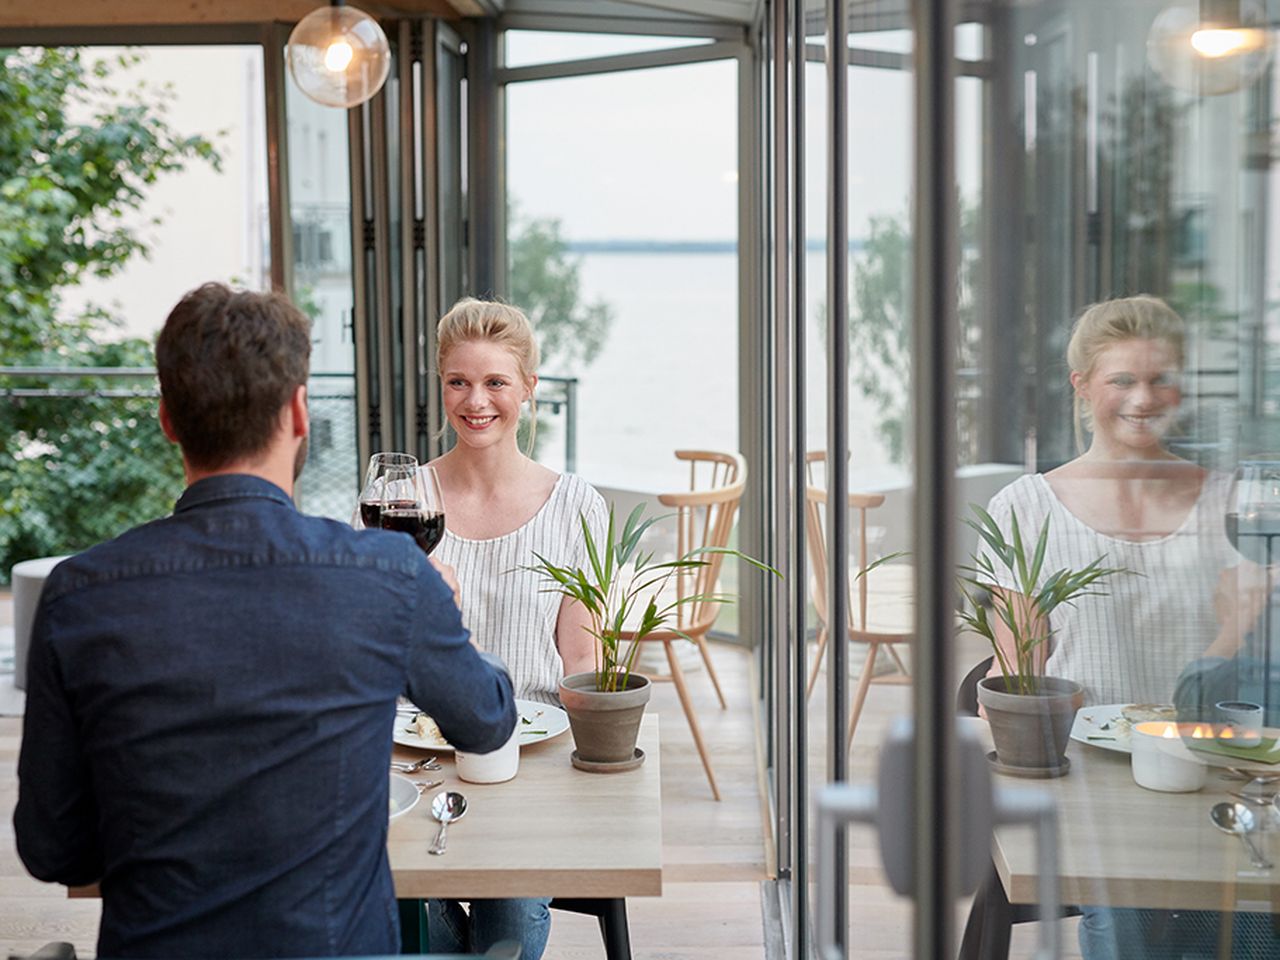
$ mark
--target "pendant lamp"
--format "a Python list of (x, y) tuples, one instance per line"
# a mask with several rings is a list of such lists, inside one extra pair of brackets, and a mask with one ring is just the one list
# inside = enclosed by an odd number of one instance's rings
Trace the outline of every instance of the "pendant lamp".
[(1220, 95), (1243, 89), (1258, 79), (1270, 61), (1273, 47), (1272, 34), (1260, 7), (1251, 0), (1200, 0), (1200, 2), (1180, 3), (1166, 8), (1157, 15), (1149, 31), (1147, 47), (1148, 60), (1157, 73), (1172, 87), (1196, 95)]
[(291, 33), (286, 48), (288, 66), (295, 81), (307, 97), (325, 106), (349, 108), (359, 105), (374, 96), (384, 84), (390, 70), (390, 48), (385, 33), (371, 16), (338, 0), (316, 10), (301, 19)]

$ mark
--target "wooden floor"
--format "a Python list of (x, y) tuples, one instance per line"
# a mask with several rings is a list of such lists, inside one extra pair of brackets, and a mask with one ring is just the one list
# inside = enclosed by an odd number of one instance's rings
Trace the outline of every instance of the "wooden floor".
[[(692, 673), (689, 678), (724, 800), (713, 801), (675, 693), (669, 682), (656, 684), (651, 705), (661, 716), (664, 852), (664, 896), (634, 899), (628, 902), (635, 960), (754, 960), (765, 957), (760, 884), (769, 876), (768, 835), (760, 795), (749, 653), (739, 648), (716, 644), (712, 651), (731, 705), (721, 712), (704, 672)], [(15, 853), (10, 813), (16, 800), (15, 768), (21, 733), (21, 719), (0, 717), (0, 888), (0, 953), (31, 950), (51, 940), (71, 940), (81, 957), (93, 957), (99, 906), (95, 901), (68, 901), (61, 887), (40, 884), (27, 876)], [(850, 898), (853, 958), (907, 957), (910, 950), (911, 905), (893, 895), (883, 883), (875, 835), (867, 829), (852, 834)], [(878, 744), (890, 718), (910, 710), (910, 688), (873, 684), (855, 743), (854, 770), (864, 773), (873, 769)], [(549, 960), (598, 960), (604, 955), (594, 919), (556, 912), (546, 956)], [(1014, 957), (1032, 953), (1034, 924), (1015, 930)], [(820, 737), (816, 737), (810, 766), (816, 782), (821, 782), (824, 763)], [(1074, 921), (1064, 921), (1065, 956), (1075, 956)], [(823, 721), (821, 694), (816, 692), (809, 714), (815, 728)], [(0, 627), (8, 622), (7, 597), (0, 593)]]

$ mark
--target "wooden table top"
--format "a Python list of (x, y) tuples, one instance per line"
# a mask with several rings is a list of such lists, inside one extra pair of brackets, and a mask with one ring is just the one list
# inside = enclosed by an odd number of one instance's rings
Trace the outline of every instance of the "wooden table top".
[[(458, 781), (450, 753), (437, 754), (444, 764), (443, 772), (413, 774), (412, 779), (445, 779), (442, 787), (428, 791), (412, 810), (392, 821), (387, 845), (397, 896), (404, 898), (561, 896), (608, 898), (662, 894), (662, 824), (658, 718), (652, 711), (644, 716), (638, 742), (647, 759), (636, 770), (610, 774), (586, 773), (571, 767), (573, 742), (571, 733), (523, 747), (517, 778), (502, 784), (482, 785)], [(449, 827), (446, 854), (434, 857), (426, 852), (439, 826), (430, 816), (430, 797), (446, 788), (464, 792), (469, 804), (464, 818)], [(396, 759), (417, 759), (424, 752), (397, 746)]]
[[(1242, 782), (1224, 779), (1220, 767), (1211, 767), (1205, 788), (1193, 793), (1160, 793), (1139, 787), (1131, 777), (1130, 756), (1072, 741), (1067, 754), (1072, 766), (1065, 776), (1051, 780), (1024, 780), (996, 775), (998, 786), (1040, 786), (1052, 792), (1058, 801), (1060, 838), (1060, 893), (1063, 903), (1175, 909), (1265, 909), (1268, 902), (1280, 903), (1280, 821), (1271, 820), (1267, 831), (1253, 834), (1276, 868), (1268, 872), (1252, 866), (1241, 841), (1216, 829), (1208, 818), (1211, 805), (1229, 798), (1227, 790), (1241, 791)], [(997, 829), (992, 856), (1011, 903), (1036, 902), (1036, 863), (1033, 831), (1026, 827)], [(1272, 814), (1259, 808), (1255, 811), (1265, 823)]]
[[(572, 733), (522, 747), (519, 772), (511, 782), (483, 785), (458, 780), (450, 753), (437, 753), (444, 771), (421, 771), (409, 777), (416, 780), (443, 779), (442, 787), (428, 790), (411, 811), (390, 822), (388, 850), (396, 895), (401, 898), (448, 897), (452, 898), (549, 896), (611, 898), (662, 895), (662, 823), (658, 715), (650, 711), (643, 718), (637, 743), (647, 757), (637, 770), (608, 774), (584, 773), (571, 766)], [(439, 826), (430, 816), (430, 798), (442, 790), (460, 790), (469, 800), (465, 817), (449, 826), (446, 854), (434, 857), (427, 852)], [(427, 751), (395, 746), (395, 759), (420, 759)], [(97, 884), (67, 890), (70, 897), (98, 897)]]

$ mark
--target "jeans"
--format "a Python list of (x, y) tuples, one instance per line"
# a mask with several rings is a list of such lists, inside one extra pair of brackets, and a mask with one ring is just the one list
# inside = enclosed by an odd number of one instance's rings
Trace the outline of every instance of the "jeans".
[[(1223, 914), (1212, 911), (1179, 911), (1083, 906), (1078, 938), (1083, 960), (1262, 960), (1280, 958), (1280, 942), (1271, 915), (1245, 912)], [(1220, 925), (1225, 921), (1231, 924), (1229, 952), (1219, 952)]]
[(549, 898), (471, 899), (469, 916), (459, 901), (435, 899), (427, 900), (427, 930), (428, 948), (431, 952), (482, 953), (501, 940), (513, 940), (521, 945), (521, 960), (539, 960), (543, 954), (550, 928)]

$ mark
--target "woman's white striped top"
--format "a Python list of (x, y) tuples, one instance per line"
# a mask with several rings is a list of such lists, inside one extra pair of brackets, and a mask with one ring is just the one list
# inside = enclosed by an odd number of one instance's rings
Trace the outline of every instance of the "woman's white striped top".
[[(1213, 600), (1220, 571), (1240, 561), (1226, 537), (1223, 523), (1231, 477), (1210, 472), (1191, 511), (1178, 529), (1163, 538), (1140, 541), (1111, 537), (1088, 526), (1065, 507), (1042, 474), (1023, 476), (999, 492), (991, 501), (989, 511), (1008, 537), (1011, 512), (1016, 511), (1024, 542), (1030, 552), (1046, 516), (1051, 518), (1043, 577), (1068, 566), (1077, 570), (1105, 554), (1104, 566), (1124, 568), (1135, 573), (1112, 575), (1103, 587), (1108, 596), (1088, 596), (1058, 607), (1051, 616), (1053, 648), (1045, 672), (1082, 683), (1087, 704), (1171, 701), (1177, 677), (1188, 662), (1200, 656), (1214, 638), (1218, 627)], [(1015, 587), (1011, 575), (1000, 585)]]
[(579, 517), (584, 514), (599, 540), (607, 527), (607, 510), (604, 500), (592, 486), (576, 475), (560, 475), (547, 501), (530, 520), (512, 532), (496, 538), (481, 540), (464, 539), (447, 530), (434, 555), (442, 562), (455, 568), (460, 587), (463, 620), (481, 649), (496, 654), (507, 664), (518, 697), (558, 705), (558, 687), (564, 672), (554, 634), (562, 599), (558, 594), (545, 593), (538, 575), (519, 568), (535, 562), (534, 552), (561, 566), (586, 566), (587, 560)]

